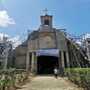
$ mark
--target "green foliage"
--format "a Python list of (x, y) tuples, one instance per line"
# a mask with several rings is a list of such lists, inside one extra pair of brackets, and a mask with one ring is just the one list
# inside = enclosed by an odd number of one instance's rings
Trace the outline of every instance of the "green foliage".
[(13, 88), (17, 86), (17, 85), (21, 85), (21, 83), (23, 83), (27, 78), (28, 80), (28, 76), (26, 72), (24, 71), (26, 70), (19, 70), (13, 69), (10, 69), (6, 70), (1, 70), (0, 73), (0, 90), (4, 90), (2, 89), (7, 87), (8, 89), (6, 90), (13, 90), (9, 88), (12, 87), (13, 87)]
[(69, 79), (73, 82), (82, 87), (86, 88), (88, 90), (90, 89), (90, 68), (68, 68), (66, 69), (65, 70), (66, 75), (67, 74)]

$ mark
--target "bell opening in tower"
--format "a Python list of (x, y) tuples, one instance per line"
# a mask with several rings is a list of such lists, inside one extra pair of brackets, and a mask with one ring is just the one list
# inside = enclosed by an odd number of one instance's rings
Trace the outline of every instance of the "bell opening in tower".
[(49, 20), (45, 20), (44, 23), (44, 25), (48, 25), (49, 27)]

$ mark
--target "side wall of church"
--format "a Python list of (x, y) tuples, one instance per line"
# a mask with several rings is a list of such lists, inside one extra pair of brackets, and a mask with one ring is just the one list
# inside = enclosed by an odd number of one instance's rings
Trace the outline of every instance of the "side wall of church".
[(27, 48), (25, 47), (17, 47), (15, 51), (15, 67), (18, 68), (25, 69), (26, 67), (26, 56)]
[(66, 38), (65, 37), (65, 33), (61, 31), (57, 30), (56, 33), (57, 44), (57, 48), (61, 51), (68, 51)]

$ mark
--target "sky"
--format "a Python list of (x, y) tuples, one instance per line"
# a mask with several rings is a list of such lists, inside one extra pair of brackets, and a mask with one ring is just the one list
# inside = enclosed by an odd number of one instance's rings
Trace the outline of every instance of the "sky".
[(53, 15), (53, 27), (59, 28), (62, 29), (64, 28), (69, 33), (77, 36), (86, 33), (90, 33), (90, 0), (0, 0), (0, 33), (4, 33), (9, 35), (13, 37), (17, 36), (21, 36), (20, 37), (21, 40), (26, 38), (28, 34), (28, 28), (30, 31), (37, 30), (39, 28), (40, 24), (40, 15), (44, 15), (44, 9), (46, 8), (48, 9), (48, 13), (49, 15)]

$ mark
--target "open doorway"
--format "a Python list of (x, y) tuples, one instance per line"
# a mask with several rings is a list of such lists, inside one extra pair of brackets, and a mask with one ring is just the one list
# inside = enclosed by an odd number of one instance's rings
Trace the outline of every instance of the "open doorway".
[(54, 56), (38, 56), (37, 59), (37, 66), (38, 70), (37, 68), (38, 74), (53, 74), (53, 72), (54, 68), (59, 66), (58, 63), (58, 57)]

